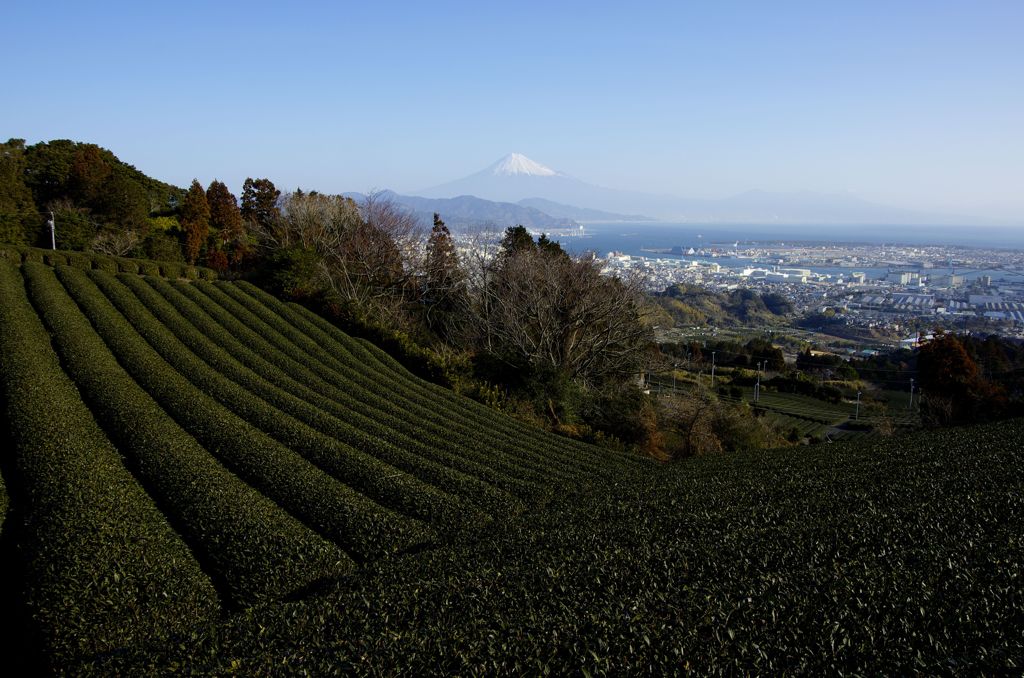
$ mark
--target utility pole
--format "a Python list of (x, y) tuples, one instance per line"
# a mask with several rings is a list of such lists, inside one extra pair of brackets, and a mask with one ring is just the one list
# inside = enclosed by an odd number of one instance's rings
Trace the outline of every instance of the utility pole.
[(715, 364), (716, 351), (713, 351), (712, 354), (713, 359), (712, 363), (711, 376), (711, 387), (714, 388), (714, 381), (716, 362)]
[(908, 409), (912, 409), (914, 396), (914, 378), (910, 377), (910, 400), (908, 405)]
[(678, 363), (674, 363), (673, 368), (672, 379), (673, 377), (672, 385), (672, 389), (673, 395), (676, 391), (676, 370), (678, 367)]
[(51, 211), (49, 211), (50, 217), (48, 221), (48, 226), (50, 231), (51, 239), (51, 245), (53, 250), (56, 250), (55, 239), (55, 220), (54, 213)]
[(755, 403), (759, 402), (760, 381), (761, 375), (761, 364), (759, 361), (758, 365), (757, 376), (754, 393), (754, 401)]
[(858, 391), (857, 394), (856, 408), (855, 417), (855, 421), (860, 419), (859, 418), (859, 414), (861, 394), (861, 391)]

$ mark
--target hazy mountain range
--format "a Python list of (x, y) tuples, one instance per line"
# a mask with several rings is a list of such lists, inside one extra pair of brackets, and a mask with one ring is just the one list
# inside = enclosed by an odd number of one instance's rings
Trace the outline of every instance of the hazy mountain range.
[(464, 178), (416, 192), (427, 198), (438, 199), (473, 196), (487, 200), (537, 209), (551, 216), (580, 221), (637, 221), (651, 218), (673, 222), (718, 223), (857, 224), (922, 224), (937, 225), (984, 224), (991, 220), (954, 215), (928, 213), (876, 204), (848, 194), (832, 194), (809, 192), (777, 193), (753, 190), (722, 199), (694, 199), (613, 189), (590, 184), (548, 167), (517, 153), (512, 153), (480, 171)]
[[(527, 205), (487, 200), (470, 195), (464, 195), (452, 198), (428, 198), (398, 194), (392, 191), (382, 191), (379, 195), (392, 201), (413, 212), (424, 226), (431, 226), (434, 213), (438, 213), (449, 228), (460, 230), (477, 227), (495, 227), (502, 229), (512, 225), (522, 225), (533, 231), (549, 231), (579, 227), (579, 222), (568, 217), (556, 216)], [(344, 195), (360, 201), (364, 196), (358, 193), (348, 193)]]

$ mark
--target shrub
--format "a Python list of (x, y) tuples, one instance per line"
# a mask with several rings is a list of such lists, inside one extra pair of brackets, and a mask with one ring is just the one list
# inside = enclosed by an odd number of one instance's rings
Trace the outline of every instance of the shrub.
[(118, 265), (116, 260), (111, 256), (99, 254), (94, 254), (92, 257), (92, 266), (97, 270), (101, 270), (110, 273), (118, 273)]
[(159, 263), (152, 261), (142, 260), (138, 262), (138, 273), (142, 275), (157, 276), (161, 275), (160, 267)]
[[(554, 457), (536, 457), (530, 453), (518, 454), (512, 451), (515, 444), (511, 438), (496, 438), (490, 433), (496, 426), (467, 427), (459, 414), (438, 410), (439, 403), (433, 398), (428, 405), (414, 400), (403, 386), (394, 387), (386, 382), (386, 374), (381, 371), (366, 375), (367, 366), (351, 359), (344, 349), (327, 351), (315, 348), (317, 344), (300, 332), (281, 316), (243, 292), (238, 284), (219, 283), (216, 287), (240, 307), (246, 323), (253, 327), (260, 327), (260, 334), (273, 341), (279, 350), (307, 361), (307, 367), (332, 384), (340, 392), (349, 392), (378, 411), (392, 416), (388, 423), (414, 438), (424, 434), (431, 435), (453, 453), (452, 459), (465, 459), (492, 469), (491, 473), (497, 476), (487, 479), (501, 486), (502, 478), (530, 477), (533, 473), (548, 477), (558, 476), (561, 461)], [(570, 466), (563, 469), (571, 474), (579, 469)], [(350, 360), (342, 365), (336, 360)], [(286, 313), (291, 308), (281, 306)]]
[(166, 278), (173, 279), (184, 277), (184, 266), (180, 264), (164, 262), (159, 262), (160, 274), (161, 275)]
[(34, 248), (26, 248), (22, 250), (22, 262), (30, 262), (45, 263), (44, 254), (47, 251)]
[(42, 260), (45, 265), (50, 266), (64, 265), (68, 263), (69, 255), (66, 253), (58, 251), (46, 251), (44, 250), (42, 254)]
[(139, 262), (133, 259), (118, 257), (116, 259), (118, 270), (118, 272), (133, 274), (138, 274), (139, 270)]
[[(467, 498), (494, 515), (507, 515), (523, 508), (511, 496), (476, 478), (448, 467), (437, 452), (418, 440), (408, 438), (390, 428), (388, 424), (365, 416), (343, 404), (351, 396), (341, 394), (271, 346), (267, 346), (259, 336), (189, 284), (170, 285), (163, 281), (148, 280), (186, 318), (170, 323), (173, 318), (162, 319), (171, 326), (200, 328), (209, 340), (198, 344), (195, 340), (186, 342), (212, 364), (221, 365), (221, 371), (246, 384), (250, 390), (318, 430), (380, 461), (363, 460), (364, 469), (357, 472), (362, 481), (353, 485), (370, 496), (377, 496), (380, 475), (386, 472), (387, 466), (381, 467), (380, 460), (406, 472), (449, 493)], [(392, 487), (381, 501), (390, 505), (407, 505), (407, 510), (416, 510), (403, 495), (408, 493)], [(228, 355), (244, 364), (263, 379), (254, 380), (226, 361)], [(480, 520), (474, 509), (458, 511), (465, 514), (458, 522), (472, 525)], [(442, 504), (452, 504), (453, 497), (448, 496)], [(228, 353), (219, 356), (219, 348)], [(152, 310), (156, 303), (148, 303)], [(444, 513), (452, 513), (449, 506)]]
[[(70, 266), (84, 270), (92, 269), (93, 263), (92, 255), (80, 252), (69, 252), (66, 256), (67, 260), (66, 263)], [(66, 262), (59, 262), (62, 264)]]

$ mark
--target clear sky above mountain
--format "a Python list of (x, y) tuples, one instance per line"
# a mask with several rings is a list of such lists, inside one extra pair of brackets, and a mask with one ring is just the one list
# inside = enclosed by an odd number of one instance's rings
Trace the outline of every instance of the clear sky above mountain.
[(899, 206), (1024, 220), (1024, 1), (759, 2), (273, 3), (12, 3), (5, 6), (0, 56), (6, 64), (1, 133), (33, 141), (68, 138), (99, 143), (149, 174), (179, 184), (219, 177), (237, 190), (246, 176), (268, 176), (280, 185), (333, 191), (384, 188), (413, 191), (471, 174), (513, 151), (593, 184), (695, 197), (719, 197), (747, 190), (852, 192), (863, 198)]

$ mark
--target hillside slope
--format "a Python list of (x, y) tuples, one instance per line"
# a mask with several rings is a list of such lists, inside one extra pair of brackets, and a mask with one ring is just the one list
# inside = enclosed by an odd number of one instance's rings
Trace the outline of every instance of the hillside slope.
[(915, 436), (703, 458), (665, 468), (549, 436), (413, 377), (385, 354), (294, 305), (284, 304), (244, 283), (177, 280), (0, 261), (0, 378), (7, 443), (0, 465), (9, 505), (0, 536), (0, 604), (22, 634), (4, 636), (8, 657), (26, 657), (22, 673), (51, 670), (116, 676), (187, 669), (196, 673), (414, 675), (756, 673), (1016, 673), (1024, 663), (1024, 476), (1023, 421)]
[(301, 308), (284, 304), (247, 284), (163, 279), (27, 262), (19, 268), (0, 260), (0, 369), (10, 450), (1, 467), (12, 502), (3, 528), (7, 594), (27, 620), (27, 643), (54, 668), (123, 648), (170, 637), (245, 607), (295, 597), (383, 559), (470, 540), (490, 524), (541, 506), (555, 495), (636, 466), (636, 462), (534, 431), (415, 378), (370, 346), (350, 338)]

